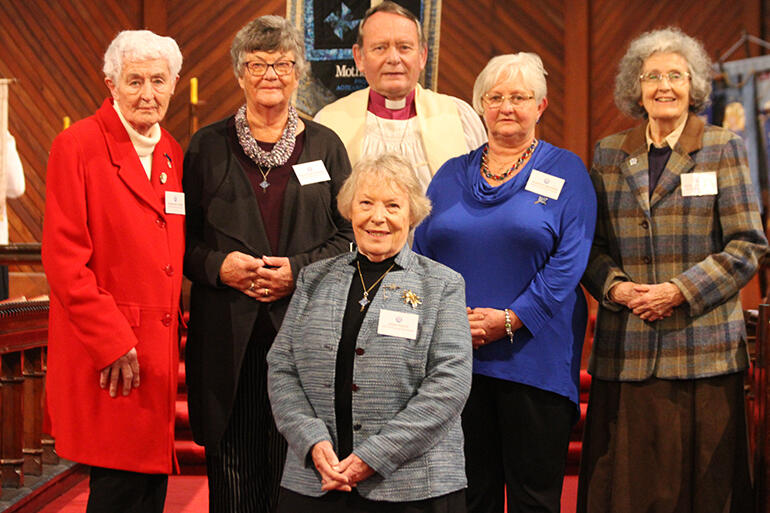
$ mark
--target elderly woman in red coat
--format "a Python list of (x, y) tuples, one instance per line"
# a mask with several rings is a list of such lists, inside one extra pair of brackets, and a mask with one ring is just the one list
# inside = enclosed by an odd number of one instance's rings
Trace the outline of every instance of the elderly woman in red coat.
[(181, 186), (183, 154), (179, 145), (159, 124), (166, 112), (182, 63), (182, 56), (174, 40), (145, 31), (123, 31), (114, 39), (105, 53), (104, 74), (111, 95), (94, 114), (61, 133), (53, 142), (47, 169), (47, 194), (42, 256), (51, 291), (47, 390), (48, 406), (59, 455), (92, 466), (88, 512), (163, 512), (167, 479), (174, 466), (174, 399), (177, 385), (179, 304), (184, 246), (184, 199)]

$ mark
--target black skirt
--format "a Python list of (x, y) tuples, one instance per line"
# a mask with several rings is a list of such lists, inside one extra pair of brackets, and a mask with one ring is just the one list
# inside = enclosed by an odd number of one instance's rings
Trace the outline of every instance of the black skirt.
[(282, 487), (279, 493), (278, 503), (276, 513), (298, 513), (303, 512), (324, 513), (466, 513), (465, 490), (462, 489), (442, 496), (415, 501), (396, 502), (374, 501), (361, 497), (355, 488), (352, 492), (331, 491), (320, 497), (313, 497), (300, 494)]

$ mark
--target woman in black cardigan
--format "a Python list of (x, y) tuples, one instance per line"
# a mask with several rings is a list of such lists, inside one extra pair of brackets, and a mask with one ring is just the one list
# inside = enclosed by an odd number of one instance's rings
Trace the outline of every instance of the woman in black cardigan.
[(247, 24), (236, 36), (230, 49), (234, 71), (247, 100), (234, 116), (204, 128), (195, 134), (186, 153), (183, 182), (187, 205), (187, 243), (184, 274), (192, 281), (191, 312), (186, 357), (189, 412), (195, 441), (206, 447), (211, 512), (270, 512), (277, 495), (286, 444), (274, 425), (267, 396), (265, 358), (286, 311), (298, 272), (305, 264), (346, 251), (352, 239), (351, 224), (338, 214), (335, 197), (351, 168), (343, 144), (332, 131), (311, 121), (299, 119), (290, 99), (306, 66), (302, 37), (288, 21), (277, 16), (263, 16)]

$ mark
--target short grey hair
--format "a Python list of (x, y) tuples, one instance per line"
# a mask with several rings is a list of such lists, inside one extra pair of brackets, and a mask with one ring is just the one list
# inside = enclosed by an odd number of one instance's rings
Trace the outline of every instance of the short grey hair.
[(538, 105), (547, 95), (546, 72), (541, 58), (536, 53), (526, 52), (513, 53), (493, 57), (479, 74), (474, 84), (472, 101), (474, 110), (480, 115), (484, 113), (483, 97), (498, 81), (513, 79), (517, 74), (521, 74), (525, 87), (532, 90)]
[(358, 26), (358, 33), (356, 45), (362, 48), (363, 42), (363, 28), (367, 20), (373, 15), (379, 12), (389, 13), (398, 15), (408, 19), (416, 25), (418, 40), (423, 49), (427, 47), (427, 40), (425, 39), (423, 30), (419, 18), (409, 10), (393, 1), (389, 0), (385, 0), (382, 2), (369, 8), (364, 15)]
[(353, 202), (356, 191), (364, 179), (372, 179), (378, 182), (399, 187), (405, 191), (408, 197), (410, 212), (410, 228), (416, 227), (431, 212), (431, 204), (414, 172), (413, 167), (404, 157), (395, 153), (385, 153), (378, 156), (365, 158), (356, 163), (351, 173), (342, 186), (337, 196), (338, 210), (344, 218), (351, 220)]
[(148, 30), (126, 30), (120, 32), (112, 41), (105, 52), (103, 70), (104, 76), (116, 83), (121, 75), (123, 61), (140, 61), (154, 59), (165, 59), (168, 65), (170, 75), (172, 79), (178, 76), (181, 70), (183, 59), (181, 52), (174, 38), (160, 36)]
[(239, 30), (233, 40), (230, 51), (231, 59), (235, 76), (239, 79), (242, 75), (246, 54), (259, 51), (266, 52), (292, 52), (295, 60), (294, 72), (298, 81), (304, 74), (307, 67), (303, 37), (294, 25), (285, 18), (274, 15), (265, 15), (252, 20)]
[(635, 118), (647, 117), (647, 112), (640, 103), (642, 97), (640, 79), (644, 63), (652, 55), (658, 53), (675, 53), (681, 55), (687, 62), (691, 81), (689, 110), (696, 113), (701, 111), (708, 105), (712, 88), (711, 79), (712, 63), (703, 45), (697, 40), (675, 27), (666, 28), (646, 32), (632, 40), (625, 54), (620, 61), (615, 81), (614, 99), (617, 106), (624, 113)]

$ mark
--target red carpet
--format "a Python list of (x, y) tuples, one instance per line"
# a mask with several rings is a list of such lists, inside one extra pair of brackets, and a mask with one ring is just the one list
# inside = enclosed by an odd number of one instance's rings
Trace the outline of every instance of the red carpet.
[[(168, 490), (165, 509), (165, 513), (208, 513), (208, 499), (207, 480), (205, 476), (172, 476), (169, 480)], [(88, 494), (88, 480), (86, 479), (77, 485), (42, 509), (39, 513), (81, 513), (85, 511)]]
[[(207, 481), (205, 476), (172, 476), (169, 480), (168, 493), (166, 502), (165, 513), (208, 513)], [(41, 510), (40, 513), (84, 513), (88, 494), (88, 483), (87, 478)], [(576, 506), (577, 476), (568, 475), (565, 478), (562, 496), (562, 513), (575, 513)]]

